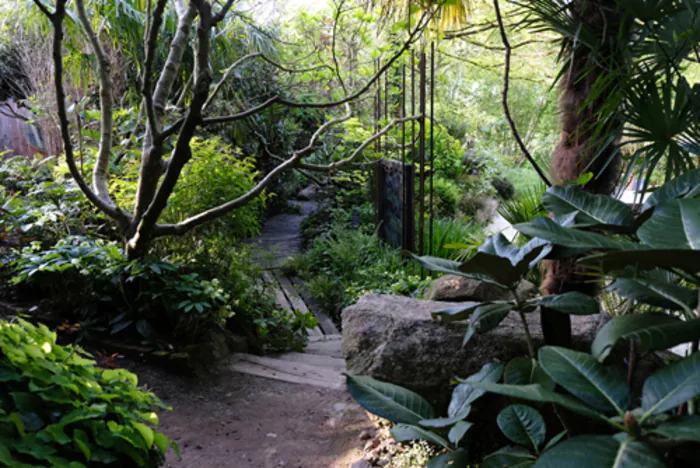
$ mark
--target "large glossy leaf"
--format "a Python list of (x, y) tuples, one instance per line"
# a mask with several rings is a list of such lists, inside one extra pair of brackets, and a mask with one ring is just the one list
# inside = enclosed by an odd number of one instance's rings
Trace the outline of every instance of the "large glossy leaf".
[(489, 383), (497, 382), (502, 377), (504, 370), (503, 364), (497, 363), (487, 363), (476, 373), (464, 379), (460, 379), (460, 384), (456, 386), (453, 391), (450, 403), (448, 407), (448, 416), (452, 418), (465, 413), (469, 414), (470, 405), (484, 394), (485, 390), (474, 388), (470, 383), (479, 382), (485, 382)]
[(608, 225), (617, 226), (628, 226), (632, 224), (634, 217), (631, 208), (621, 201), (609, 196), (588, 193), (577, 187), (570, 187), (553, 186), (542, 196), (542, 202), (546, 209), (557, 216), (561, 216), (576, 212), (576, 226)]
[(681, 442), (685, 441), (690, 442), (695, 442), (700, 443), (700, 416), (694, 415), (690, 416), (686, 416), (660, 425), (650, 430), (652, 434), (674, 441)]
[(551, 403), (559, 405), (579, 414), (593, 418), (601, 419), (607, 421), (607, 417), (592, 408), (572, 397), (556, 393), (543, 387), (539, 384), (525, 385), (511, 385), (484, 383), (473, 383), (474, 387), (489, 392), (540, 403)]
[(568, 391), (597, 410), (605, 413), (614, 412), (620, 415), (624, 414), (631, 402), (630, 392), (623, 376), (611, 368), (605, 367), (596, 361), (591, 355), (564, 348), (551, 346), (545, 346), (539, 349), (538, 356), (540, 364), (546, 373), (556, 382)]
[(676, 407), (695, 397), (700, 394), (700, 353), (695, 353), (688, 357), (671, 364), (656, 372), (645, 381), (642, 394), (642, 408), (645, 412), (644, 419), (650, 415), (660, 413)]
[(450, 430), (448, 434), (448, 438), (450, 442), (457, 446), (463, 438), (467, 431), (472, 427), (473, 423), (465, 421), (460, 421), (453, 426)]
[(532, 305), (544, 307), (564, 313), (574, 315), (593, 315), (599, 313), (600, 309), (598, 301), (594, 298), (588, 295), (578, 292), (569, 292), (561, 294), (540, 297), (527, 302)]
[(500, 233), (495, 236), (490, 237), (479, 249), (475, 255), (459, 267), (464, 274), (486, 276), (503, 285), (512, 286), (520, 282), (525, 274), (551, 251), (551, 245), (539, 239), (533, 239), (524, 246), (520, 247), (511, 243)]
[(505, 286), (495, 281), (487, 275), (473, 274), (467, 274), (459, 269), (462, 264), (459, 262), (442, 258), (427, 256), (418, 256), (411, 254), (414, 259), (418, 261), (420, 265), (429, 270), (443, 273), (456, 275), (470, 278), (474, 278), (491, 283), (504, 288)]
[(426, 468), (469, 468), (469, 459), (467, 451), (463, 450), (458, 450), (453, 452), (448, 452), (437, 457), (432, 458), (427, 464)]
[(558, 444), (542, 454), (535, 465), (535, 468), (662, 468), (666, 466), (659, 458), (654, 449), (642, 442), (630, 439), (620, 442), (611, 436), (599, 435), (585, 435), (572, 438)]
[(506, 366), (504, 376), (504, 383), (511, 385), (523, 385), (538, 384), (547, 389), (553, 391), (557, 384), (546, 374), (537, 361), (537, 360), (525, 357), (516, 357), (509, 362)]
[(649, 270), (659, 268), (671, 269), (676, 268), (692, 274), (700, 271), (700, 251), (696, 250), (662, 249), (652, 249), (643, 246), (627, 251), (611, 251), (589, 256), (578, 261), (583, 264), (594, 265), (603, 273), (609, 273), (621, 270), (628, 266), (640, 270)]
[(449, 448), (449, 442), (434, 432), (415, 426), (407, 424), (398, 424), (390, 430), (393, 437), (397, 442), (401, 442), (417, 440), (425, 440), (445, 448)]
[(448, 307), (431, 313), (431, 316), (435, 319), (440, 319), (444, 321), (458, 321), (467, 319), (480, 306), (489, 303), (469, 303), (467, 304), (461, 304), (457, 306)]
[(371, 413), (396, 423), (416, 424), (421, 420), (434, 418), (434, 409), (423, 397), (409, 390), (399, 386), (379, 381), (370, 377), (346, 375), (348, 391), (359, 404)]
[(636, 233), (642, 242), (654, 248), (663, 249), (679, 249), (700, 250), (700, 199), (678, 199), (667, 201), (655, 207), (653, 216), (646, 221)]
[(653, 278), (617, 278), (607, 289), (614, 292), (623, 297), (666, 309), (675, 310), (690, 310), (696, 308), (698, 301), (698, 297), (696, 292), (688, 288), (659, 279)]
[(485, 333), (497, 327), (507, 316), (512, 309), (513, 304), (508, 302), (499, 302), (486, 304), (478, 307), (472, 315), (469, 321), (468, 327), (462, 344), (466, 345), (475, 332)]
[(508, 446), (510, 447), (505, 447), (485, 457), (480, 468), (530, 468), (535, 462), (535, 457), (527, 450), (521, 447)]
[(502, 410), (497, 417), (497, 424), (505, 436), (513, 442), (528, 447), (532, 447), (536, 452), (544, 442), (546, 433), (545, 423), (539, 412), (533, 408), (523, 405), (510, 405)]
[(673, 179), (655, 191), (649, 196), (644, 204), (643, 209), (647, 210), (656, 206), (668, 200), (682, 197), (700, 185), (700, 169), (696, 169), (687, 172), (679, 177)]
[(636, 351), (641, 353), (652, 350), (668, 349), (679, 344), (700, 339), (700, 319), (685, 321), (667, 314), (659, 313), (644, 313), (624, 316), (614, 317), (600, 329), (592, 345), (591, 352), (596, 359), (602, 362), (611, 352), (615, 344), (620, 340), (634, 340), (636, 344)]
[(513, 227), (519, 231), (526, 235), (543, 239), (556, 244), (571, 248), (592, 249), (614, 249), (619, 250), (626, 249), (630, 250), (639, 248), (638, 244), (630, 242), (615, 240), (600, 234), (562, 226), (547, 218), (539, 218), (530, 222), (518, 224)]

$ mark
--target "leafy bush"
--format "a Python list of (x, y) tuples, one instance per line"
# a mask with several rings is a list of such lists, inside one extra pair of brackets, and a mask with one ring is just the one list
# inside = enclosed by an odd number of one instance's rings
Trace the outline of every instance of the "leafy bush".
[[(462, 190), (459, 185), (451, 180), (440, 177), (434, 177), (433, 182), (433, 199), (435, 214), (439, 217), (453, 217), (457, 212), (459, 202), (462, 196)], [(426, 194), (426, 206), (429, 206), (430, 201), (429, 194)]]
[(492, 178), (491, 183), (498, 195), (502, 200), (510, 200), (514, 197), (515, 193), (515, 188), (513, 184), (507, 179), (502, 177), (497, 177)]
[(158, 424), (157, 408), (167, 409), (154, 394), (143, 391), (137, 387), (137, 376), (125, 370), (100, 369), (79, 347), (56, 345), (56, 335), (43, 325), (35, 326), (19, 319), (13, 323), (0, 320), (0, 465), (15, 467), (24, 466), (82, 467), (91, 466), (131, 466), (150, 467), (163, 466), (169, 446), (177, 452), (177, 446), (151, 427)]

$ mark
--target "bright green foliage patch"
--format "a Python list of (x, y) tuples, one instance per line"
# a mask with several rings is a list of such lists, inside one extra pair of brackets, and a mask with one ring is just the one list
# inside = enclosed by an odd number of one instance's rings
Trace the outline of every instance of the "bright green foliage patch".
[(56, 345), (56, 335), (44, 325), (35, 326), (20, 320), (16, 322), (0, 321), (0, 465), (13, 467), (28, 466), (77, 467), (94, 466), (129, 466), (154, 467), (163, 465), (169, 446), (177, 452), (177, 445), (151, 427), (159, 423), (155, 408), (167, 409), (154, 394), (142, 390), (137, 387), (137, 376), (125, 370), (100, 369), (79, 347)]

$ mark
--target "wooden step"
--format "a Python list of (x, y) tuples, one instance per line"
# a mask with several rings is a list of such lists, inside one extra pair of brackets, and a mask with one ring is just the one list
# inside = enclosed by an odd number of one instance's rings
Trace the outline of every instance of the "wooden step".
[(305, 353), (310, 354), (332, 357), (332, 358), (343, 359), (341, 335), (327, 335), (318, 339), (310, 339), (304, 351)]
[(310, 385), (330, 389), (342, 389), (345, 385), (345, 379), (340, 372), (323, 367), (268, 357), (255, 356), (248, 354), (237, 353), (232, 355), (229, 368), (237, 372), (293, 383)]
[(304, 353), (291, 352), (275, 356), (277, 359), (320, 367), (330, 369), (337, 372), (342, 373), (346, 372), (346, 367), (345, 360), (333, 357), (322, 355)]

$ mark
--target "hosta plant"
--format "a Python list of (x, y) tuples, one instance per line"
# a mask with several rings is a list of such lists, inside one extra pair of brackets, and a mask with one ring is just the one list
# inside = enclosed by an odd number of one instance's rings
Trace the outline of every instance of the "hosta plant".
[(17, 467), (45, 466), (77, 468), (91, 466), (128, 466), (151, 467), (161, 466), (170, 447), (177, 451), (177, 446), (161, 433), (152, 428), (159, 422), (155, 409), (167, 409), (154, 394), (145, 391), (137, 386), (137, 377), (124, 369), (99, 369), (85, 352), (76, 346), (57, 346), (56, 335), (43, 325), (35, 326), (21, 320), (14, 322), (0, 321), (0, 466)]

